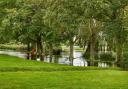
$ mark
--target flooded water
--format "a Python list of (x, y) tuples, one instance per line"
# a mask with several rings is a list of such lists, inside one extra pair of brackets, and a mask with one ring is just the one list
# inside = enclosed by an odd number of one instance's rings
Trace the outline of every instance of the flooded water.
[[(73, 66), (87, 66), (87, 64), (86, 59), (85, 61), (82, 57), (82, 52), (78, 51), (74, 51), (74, 57)], [(63, 53), (59, 56), (54, 56), (53, 58), (53, 62), (61, 64), (65, 64), (69, 65), (70, 63), (68, 54), (69, 56), (69, 53), (67, 52), (61, 52)], [(21, 52), (17, 52), (10, 50), (6, 50), (8, 51), (0, 51), (0, 54), (4, 54), (12, 56), (16, 56), (20, 58), (26, 58), (27, 54), (26, 56), (26, 53)], [(49, 60), (49, 56), (47, 57), (45, 57), (44, 61), (47, 62), (51, 61)], [(37, 57), (37, 61), (40, 61), (39, 57), (38, 59)]]
[[(74, 51), (74, 55), (73, 66), (87, 66), (87, 61), (83, 58), (82, 57), (82, 52), (78, 51)], [(69, 56), (69, 52), (61, 52), (63, 53), (59, 56), (54, 56), (53, 58), (53, 62), (56, 63), (61, 64), (65, 64), (70, 65)], [(50, 61), (48, 56), (47, 59), (46, 57), (44, 61), (46, 62), (49, 62)], [(39, 62), (39, 59), (38, 60)]]
[[(88, 64), (86, 60), (82, 57), (82, 52), (78, 51), (74, 51), (74, 55), (73, 66), (88, 66)], [(52, 61), (53, 63), (64, 64), (70, 65), (69, 56), (69, 52), (61, 52), (63, 53), (59, 56), (53, 56), (53, 60)], [(21, 58), (26, 58), (27, 56), (27, 54), (22, 52), (17, 52), (10, 50), (6, 50), (8, 51), (0, 51), (0, 54), (4, 54), (12, 56), (15, 56)], [(107, 67), (109, 66), (105, 63), (100, 63), (99, 61), (98, 66), (101, 67)], [(46, 58), (45, 56), (44, 62), (49, 62), (50, 60), (49, 61), (49, 56), (47, 56)], [(39, 57), (38, 59), (37, 57), (37, 61), (40, 61)]]

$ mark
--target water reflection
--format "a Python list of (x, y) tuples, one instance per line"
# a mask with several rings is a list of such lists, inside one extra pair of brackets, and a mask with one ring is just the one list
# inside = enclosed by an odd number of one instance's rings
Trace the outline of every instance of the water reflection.
[[(61, 55), (54, 55), (53, 58), (52, 62), (55, 63), (61, 64), (65, 64), (70, 65), (69, 56), (69, 52), (62, 52)], [(82, 57), (82, 52), (78, 51), (74, 51), (74, 55), (73, 66), (87, 66), (88, 65), (86, 60)], [(51, 61), (50, 60), (49, 58), (50, 58), (48, 55), (47, 57), (45, 57), (44, 61), (47, 62)], [(37, 60), (40, 61), (39, 57)]]

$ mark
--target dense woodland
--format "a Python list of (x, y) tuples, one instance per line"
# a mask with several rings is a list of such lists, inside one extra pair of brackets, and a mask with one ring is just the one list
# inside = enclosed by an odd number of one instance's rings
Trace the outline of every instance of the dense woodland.
[[(128, 52), (127, 54), (128, 48), (127, 44), (128, 40), (128, 0), (0, 0), (0, 44), (8, 43), (9, 42), (13, 40), (20, 42), (23, 44), (27, 45), (27, 52), (28, 56), (27, 58), (29, 59), (31, 53), (30, 51), (36, 52), (35, 54), (40, 56), (40, 60), (43, 61), (46, 55), (50, 55), (50, 59), (52, 62), (52, 57), (54, 53), (53, 51), (57, 48), (61, 47), (62, 44), (70, 47), (70, 53), (69, 57), (72, 66), (72, 64), (74, 57), (73, 53), (74, 45), (77, 45), (84, 49), (84, 53), (83, 57), (85, 57), (85, 59), (89, 60), (91, 66), (94, 66), (96, 60), (113, 62), (114, 66), (126, 67), (128, 64)], [(33, 55), (30, 59), (34, 60), (36, 59)]]

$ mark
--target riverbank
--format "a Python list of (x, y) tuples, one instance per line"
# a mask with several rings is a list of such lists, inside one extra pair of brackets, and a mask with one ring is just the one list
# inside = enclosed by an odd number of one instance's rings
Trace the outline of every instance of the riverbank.
[(75, 67), (50, 63), (46, 63), (34, 61), (32, 61), (24, 59), (11, 56), (4, 55), (0, 55), (0, 89), (127, 89), (128, 87), (127, 82), (128, 84), (128, 80), (127, 75), (128, 77), (128, 72), (126, 71), (120, 71), (120, 69), (116, 68), (115, 69), (111, 68), (107, 68), (85, 67)]
[(3, 72), (14, 71), (12, 72), (19, 71), (47, 71), (45, 72), (54, 71), (80, 71), (95, 70), (121, 70), (118, 68), (108, 68), (92, 67), (83, 67), (71, 66), (60, 64), (51, 63), (41, 62), (29, 60), (25, 59), (12, 56), (6, 55), (0, 55), (0, 69), (1, 73), (3, 70)]
[[(69, 65), (70, 63), (69, 58), (68, 60), (69, 56), (68, 57), (69, 53), (70, 52), (61, 52), (61, 54), (57, 56), (55, 55), (54, 54), (53, 58), (52, 62), (54, 63), (63, 64)], [(82, 57), (82, 52), (78, 51), (75, 50), (74, 53), (74, 57), (73, 66), (87, 66), (87, 64), (86, 60)], [(0, 50), (0, 54), (10, 55), (11, 56), (15, 56), (21, 58), (26, 58), (27, 56), (28, 55), (24, 52), (9, 50)], [(50, 61), (48, 56), (44, 58), (45, 63), (46, 62), (49, 62)], [(39, 57), (38, 59), (37, 57), (37, 61), (40, 61)]]

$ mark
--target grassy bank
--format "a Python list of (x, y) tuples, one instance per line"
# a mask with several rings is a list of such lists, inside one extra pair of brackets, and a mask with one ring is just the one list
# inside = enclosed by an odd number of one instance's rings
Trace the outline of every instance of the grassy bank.
[(9, 56), (5, 55), (0, 55), (0, 89), (128, 89), (128, 72), (126, 71), (121, 71), (118, 69), (111, 69), (113, 68), (108, 69), (92, 67), (75, 67), (63, 65), (56, 64), (52, 64), (40, 62), (32, 61), (27, 60)]
[(119, 68), (106, 68), (90, 67), (76, 67), (64, 65), (56, 64), (52, 63), (48, 63), (33, 61), (20, 58), (11, 56), (4, 55), (0, 55), (0, 69), (1, 73), (3, 70), (3, 72), (14, 71), (79, 71), (94, 70), (116, 70)]

